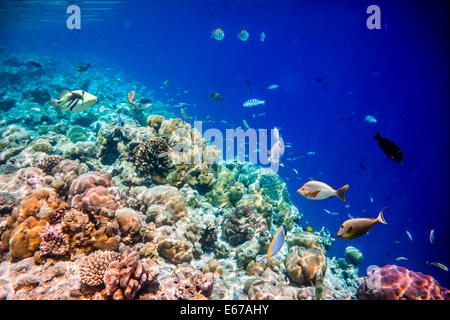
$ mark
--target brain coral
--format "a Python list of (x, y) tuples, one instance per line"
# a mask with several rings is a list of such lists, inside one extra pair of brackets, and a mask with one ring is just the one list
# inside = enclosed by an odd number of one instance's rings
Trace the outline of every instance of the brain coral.
[(290, 278), (297, 283), (302, 284), (310, 284), (314, 285), (322, 283), (326, 270), (326, 260), (322, 251), (316, 248), (304, 249), (297, 247), (290, 248), (290, 251), (285, 262), (287, 272)]
[(80, 279), (81, 283), (91, 286), (95, 286), (102, 285), (104, 276), (109, 267), (112, 262), (117, 261), (121, 259), (121, 254), (116, 252), (108, 251), (103, 251), (99, 250), (94, 252), (87, 256), (82, 257), (79, 262), (79, 271)]
[(387, 265), (372, 269), (367, 274), (365, 280), (359, 288), (356, 295), (361, 300), (450, 300), (450, 290), (441, 286), (433, 277), (418, 272), (412, 271), (400, 266), (392, 265)]

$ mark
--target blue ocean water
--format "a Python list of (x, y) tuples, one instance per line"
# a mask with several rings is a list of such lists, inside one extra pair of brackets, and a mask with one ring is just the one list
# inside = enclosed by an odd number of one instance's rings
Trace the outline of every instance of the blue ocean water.
[[(448, 148), (449, 118), (448, 9), (445, 1), (313, 1), (105, 1), (101, 10), (93, 10), (97, 4), (79, 0), (82, 13), (81, 30), (68, 30), (65, 24), (67, 1), (29, 4), (25, 14), (19, 1), (2, 2), (0, 42), (8, 51), (68, 58), (75, 62), (94, 61), (125, 73), (129, 78), (155, 89), (155, 98), (175, 97), (176, 88), (190, 90), (181, 101), (197, 105), (187, 111), (201, 121), (209, 113), (217, 122), (204, 124), (204, 128), (226, 129), (219, 119), (241, 126), (244, 118), (252, 128), (279, 128), (284, 141), (292, 145), (285, 153), (279, 174), (286, 181), (293, 202), (303, 214), (300, 224), (318, 230), (324, 226), (334, 235), (350, 213), (354, 217), (375, 217), (383, 207), (387, 225), (378, 224), (365, 236), (352, 240), (336, 239), (326, 255), (341, 257), (348, 244), (359, 248), (365, 255), (361, 273), (370, 265), (396, 264), (431, 275), (446, 287), (450, 286), (449, 273), (425, 262), (439, 262), (450, 267), (448, 201), (449, 161)], [(338, 188), (349, 183), (345, 203), (336, 198), (319, 201), (308, 200), (295, 193), (310, 177)], [(377, 132), (399, 145), (406, 156), (402, 164), (394, 163), (382, 152), (374, 138)], [(381, 8), (381, 30), (370, 30), (366, 27), (367, 7), (375, 3)], [(241, 106), (249, 98), (267, 99), (266, 105), (248, 109)], [(221, 42), (211, 38), (211, 30), (221, 27), (226, 36)], [(250, 33), (249, 41), (242, 42), (235, 36), (242, 28)], [(215, 103), (209, 97), (210, 92), (219, 92), (224, 98), (223, 103)], [(163, 92), (157, 90), (165, 80), (171, 80), (168, 89)], [(431, 245), (429, 238), (430, 230), (435, 228), (435, 242)], [(367, 115), (375, 116), (377, 123), (371, 123), (364, 120)], [(270, 84), (279, 84), (278, 89), (266, 90)], [(408, 261), (395, 261), (398, 256), (408, 257)], [(265, 42), (260, 41), (260, 32), (266, 33)], [(324, 209), (340, 214), (330, 216)], [(299, 160), (286, 160), (304, 155)], [(413, 241), (408, 238), (406, 231), (411, 233)]]

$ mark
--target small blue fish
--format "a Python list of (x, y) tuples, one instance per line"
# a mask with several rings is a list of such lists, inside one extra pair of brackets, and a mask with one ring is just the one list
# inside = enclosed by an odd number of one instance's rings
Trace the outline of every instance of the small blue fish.
[(249, 37), (249, 33), (244, 29), (239, 33), (238, 32), (237, 37), (242, 41), (247, 41)]
[(271, 84), (273, 85), (268, 85), (270, 86), (266, 87), (266, 89), (271, 90), (275, 89), (279, 87), (279, 85), (275, 84)]
[(265, 38), (266, 37), (264, 32), (261, 32), (260, 37), (261, 42), (264, 42)]
[(406, 231), (406, 233), (410, 240), (413, 241), (413, 239), (411, 233), (408, 231)]
[(124, 122), (122, 117), (121, 114), (118, 114), (117, 121), (119, 125), (123, 127), (125, 123)]
[(365, 119), (365, 121), (369, 122), (370, 123), (376, 123), (377, 121), (373, 116), (369, 115), (367, 115)]
[(222, 29), (220, 28), (218, 28), (214, 30), (211, 33), (211, 37), (215, 39), (215, 40), (219, 40), (219, 41), (224, 39), (225, 35)]

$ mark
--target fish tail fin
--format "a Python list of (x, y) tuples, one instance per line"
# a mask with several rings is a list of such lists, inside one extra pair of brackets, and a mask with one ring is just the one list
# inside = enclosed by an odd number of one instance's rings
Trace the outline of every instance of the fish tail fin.
[(49, 102), (51, 106), (57, 106), (59, 101), (60, 100), (53, 98), (51, 98)]
[(381, 139), (381, 136), (379, 132), (377, 132), (376, 136), (373, 138), (378, 141)]
[(347, 184), (345, 185), (336, 191), (337, 192), (337, 196), (343, 201), (345, 202), (346, 201), (345, 194), (344, 196), (345, 191), (349, 188), (349, 185)]
[(383, 214), (383, 210), (386, 208), (382, 208), (384, 209), (381, 209), (377, 218), (376, 221), (380, 222), (384, 224), (388, 224), (387, 223), (384, 218)]

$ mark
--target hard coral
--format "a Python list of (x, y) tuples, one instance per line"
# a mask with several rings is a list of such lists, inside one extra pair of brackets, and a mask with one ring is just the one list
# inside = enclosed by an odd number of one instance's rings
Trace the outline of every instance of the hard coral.
[(292, 247), (285, 262), (287, 272), (290, 278), (295, 282), (301, 284), (320, 284), (324, 278), (326, 270), (326, 260), (322, 251), (316, 248), (304, 249), (297, 247)]
[(420, 272), (412, 271), (400, 266), (392, 265), (387, 265), (370, 270), (365, 278), (365, 280), (359, 288), (356, 295), (361, 300), (450, 300), (450, 290), (441, 286), (432, 276), (425, 275)]
[(47, 174), (51, 174), (52, 171), (54, 167), (58, 165), (60, 162), (64, 160), (64, 157), (56, 155), (51, 155), (53, 156), (49, 156), (45, 157), (37, 162), (36, 167), (41, 169)]
[(168, 155), (169, 149), (170, 147), (166, 138), (160, 137), (156, 137), (145, 141), (136, 146), (134, 150), (134, 163), (137, 168), (141, 173), (148, 174), (152, 177), (159, 176), (165, 177), (167, 175), (169, 167), (170, 167)]
[(87, 256), (82, 257), (79, 263), (79, 271), (80, 279), (81, 283), (85, 284), (89, 286), (98, 286), (104, 284), (103, 279), (106, 272), (108, 268), (112, 262), (117, 261), (121, 259), (121, 254), (116, 252), (108, 251), (103, 251), (99, 250)]
[(64, 256), (69, 252), (68, 236), (63, 233), (61, 224), (56, 225), (47, 225), (43, 227), (43, 231), (39, 234), (41, 239), (39, 248), (39, 252), (41, 256)]
[[(112, 262), (109, 267), (104, 276), (105, 290), (103, 291), (104, 296), (112, 298), (116, 300), (123, 300), (125, 299), (130, 300), (135, 298), (138, 293), (148, 281), (152, 282), (156, 282), (159, 271), (148, 273), (145, 263), (142, 263), (139, 259), (139, 254), (134, 252), (129, 254), (124, 254), (121, 260)], [(150, 260), (149, 264), (157, 264)]]
[(263, 246), (266, 246), (270, 239), (270, 234), (268, 230), (266, 221), (263, 217), (254, 212), (253, 208), (249, 206), (237, 206), (232, 213), (223, 220), (222, 226), (223, 234), (230, 244), (234, 245), (238, 245), (248, 240), (257, 239)]

